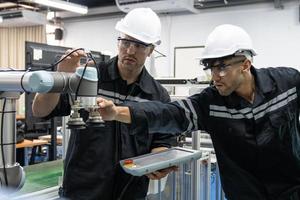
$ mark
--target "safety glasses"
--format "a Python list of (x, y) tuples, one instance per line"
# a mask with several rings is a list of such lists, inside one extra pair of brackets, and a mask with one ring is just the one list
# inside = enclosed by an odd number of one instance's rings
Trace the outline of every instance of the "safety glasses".
[(148, 44), (138, 41), (125, 38), (118, 37), (119, 44), (121, 48), (126, 49), (128, 49), (131, 45), (135, 47), (136, 50), (141, 51), (146, 51), (147, 48), (151, 46), (152, 46), (152, 44)]
[[(230, 67), (236, 65), (240, 63), (242, 63), (247, 59), (243, 58), (242, 60), (237, 60), (233, 62), (225, 64), (224, 61), (225, 60), (218, 60), (218, 64), (213, 66), (211, 63), (205, 63), (204, 66), (204, 70), (207, 75), (211, 75), (209, 76), (216, 75), (222, 77), (226, 76), (227, 72), (229, 71)], [(216, 63), (216, 60), (215, 62), (212, 63)]]

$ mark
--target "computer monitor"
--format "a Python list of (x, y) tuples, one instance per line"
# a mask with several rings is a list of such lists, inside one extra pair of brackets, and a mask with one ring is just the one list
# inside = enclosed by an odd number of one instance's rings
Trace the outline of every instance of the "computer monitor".
[[(38, 70), (47, 69), (51, 68), (52, 64), (56, 63), (61, 57), (63, 54), (64, 56), (65, 51), (69, 49), (73, 49), (70, 47), (66, 47), (49, 45), (41, 43), (30, 42), (26, 41), (25, 44), (25, 61), (26, 69)], [(91, 51), (91, 53), (97, 64), (98, 63), (107, 60), (110, 58), (108, 55), (105, 55), (100, 52), (95, 51)], [(84, 64), (86, 60), (83, 58), (82, 60), (81, 58), (81, 63)], [(56, 70), (56, 68), (52, 69), (49, 70)]]

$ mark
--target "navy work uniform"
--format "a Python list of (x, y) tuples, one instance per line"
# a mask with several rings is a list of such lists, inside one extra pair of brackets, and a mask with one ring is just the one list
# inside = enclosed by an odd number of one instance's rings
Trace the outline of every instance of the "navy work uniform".
[(206, 130), (211, 136), (216, 153), (220, 170), (222, 186), (228, 200), (263, 200), (286, 199), (293, 200), (299, 198), (300, 178), (300, 144), (299, 121), (300, 86), (300, 73), (294, 69), (280, 67), (276, 68), (256, 69), (252, 66), (251, 71), (255, 78), (256, 90), (255, 98), (252, 104), (239, 96), (234, 92), (228, 96), (221, 96), (215, 87), (211, 86), (201, 92), (186, 99), (166, 104), (151, 102), (133, 105), (129, 105), (132, 118), (131, 127), (148, 125), (150, 132), (158, 131), (168, 133), (191, 130)]
[[(145, 176), (139, 177), (134, 177), (125, 173), (119, 165), (119, 161), (123, 159), (148, 153), (155, 147), (170, 147), (171, 143), (177, 142), (174, 136), (159, 133), (150, 135), (145, 127), (139, 127), (135, 130), (129, 131), (128, 125), (113, 121), (105, 122), (105, 127), (97, 128), (88, 127), (83, 130), (72, 130), (67, 153), (65, 164), (63, 187), (60, 192), (62, 196), (77, 200), (117, 200), (115, 199), (127, 200), (144, 199), (147, 193), (149, 179)], [(157, 82), (151, 77), (145, 68), (141, 72), (138, 81), (130, 85), (120, 77), (117, 66), (117, 56), (107, 62), (100, 64), (99, 68), (100, 78), (98, 88), (98, 95), (111, 100), (118, 105), (128, 101), (133, 101), (138, 102), (150, 100), (156, 100), (164, 102), (169, 102), (170, 98), (166, 90)], [(53, 112), (47, 117), (70, 115), (70, 105), (67, 95), (62, 95), (59, 103)], [(86, 120), (87, 116), (87, 112), (82, 110), (81, 114)]]

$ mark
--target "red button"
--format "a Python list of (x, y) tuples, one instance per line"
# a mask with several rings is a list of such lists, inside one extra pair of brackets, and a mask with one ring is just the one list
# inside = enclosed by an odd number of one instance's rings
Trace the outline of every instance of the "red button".
[(132, 164), (133, 162), (133, 160), (131, 159), (126, 159), (128, 160), (124, 160), (124, 164), (126, 165), (127, 164)]

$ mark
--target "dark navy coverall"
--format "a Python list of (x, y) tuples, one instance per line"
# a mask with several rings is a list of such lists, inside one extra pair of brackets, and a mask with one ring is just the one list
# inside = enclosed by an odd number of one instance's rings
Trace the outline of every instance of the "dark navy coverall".
[(131, 128), (148, 126), (150, 132), (174, 133), (179, 131), (198, 130), (206, 130), (211, 136), (216, 153), (220, 171), (222, 185), (228, 200), (262, 200), (285, 199), (298, 199), (300, 184), (300, 144), (299, 121), (300, 86), (300, 74), (296, 69), (280, 67), (276, 68), (255, 69), (252, 65), (251, 72), (255, 77), (256, 90), (255, 98), (252, 104), (234, 93), (227, 96), (221, 96), (215, 87), (209, 87), (200, 93), (186, 99), (164, 104), (156, 102), (148, 102), (139, 104), (129, 105), (132, 118)]
[[(63, 187), (60, 192), (62, 196), (77, 200), (115, 200), (119, 199), (126, 200), (144, 199), (147, 193), (149, 179), (145, 176), (139, 177), (135, 177), (125, 173), (119, 165), (119, 161), (123, 159), (148, 153), (155, 147), (169, 147), (176, 144), (176, 138), (171, 135), (155, 133), (150, 135), (145, 127), (140, 126), (132, 132), (129, 132), (128, 125), (113, 121), (111, 122), (105, 122), (105, 127), (99, 128), (89, 128), (82, 130), (72, 131), (65, 161), (65, 165)], [(139, 80), (130, 85), (120, 77), (117, 66), (117, 56), (106, 63), (102, 63), (99, 67), (100, 79), (98, 85), (98, 95), (111, 100), (117, 104), (121, 104), (127, 101), (141, 102), (151, 100), (156, 100), (164, 102), (169, 102), (170, 98), (165, 88), (164, 88), (150, 76), (145, 67), (140, 75)], [(70, 105), (67, 95), (62, 95), (59, 103), (53, 112), (47, 117), (70, 115)], [(87, 118), (87, 112), (82, 110), (81, 114)]]

